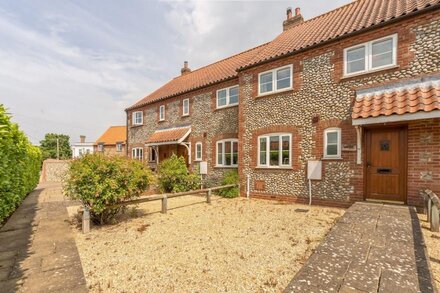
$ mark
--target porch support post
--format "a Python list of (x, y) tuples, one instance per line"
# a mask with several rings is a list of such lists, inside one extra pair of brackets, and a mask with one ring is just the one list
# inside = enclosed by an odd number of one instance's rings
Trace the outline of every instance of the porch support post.
[(190, 143), (186, 143), (183, 142), (179, 143), (179, 144), (186, 147), (188, 152), (188, 164), (191, 165), (191, 145)]
[(362, 127), (358, 125), (356, 126), (355, 127), (357, 135), (357, 142), (356, 146), (357, 150), (357, 164), (362, 164)]

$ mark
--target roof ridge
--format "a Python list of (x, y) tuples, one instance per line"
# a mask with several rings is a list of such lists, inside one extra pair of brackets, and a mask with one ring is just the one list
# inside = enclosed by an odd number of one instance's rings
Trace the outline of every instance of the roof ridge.
[(255, 47), (250, 48), (246, 50), (235, 54), (217, 61), (213, 62), (193, 70), (187, 74), (174, 77), (173, 80), (176, 79), (177, 79), (183, 76), (187, 76), (200, 70), (218, 63), (231, 59), (240, 55), (242, 55), (256, 49), (260, 47), (262, 47), (268, 44), (273, 41), (270, 41), (259, 45)]

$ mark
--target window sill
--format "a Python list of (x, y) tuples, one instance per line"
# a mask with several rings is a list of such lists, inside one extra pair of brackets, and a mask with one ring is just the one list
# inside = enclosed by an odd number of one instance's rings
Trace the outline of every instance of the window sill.
[(238, 107), (239, 104), (238, 103), (236, 104), (229, 105), (225, 106), (218, 107), (217, 106), (215, 110), (219, 110), (226, 109), (234, 107)]
[(213, 167), (216, 169), (236, 169), (239, 167), (237, 166), (219, 166), (217, 165)]
[(204, 160), (200, 159), (194, 159), (194, 162), (202, 162)]
[(328, 160), (326, 161), (333, 160), (343, 160), (343, 158), (341, 157), (322, 157), (321, 160)]
[(181, 117), (189, 117), (191, 115), (188, 114), (184, 114), (186, 115), (182, 115)]
[(288, 88), (280, 90), (264, 93), (260, 93), (257, 95), (257, 99), (259, 97), (263, 97), (277, 94), (286, 92), (294, 90), (293, 89), (293, 87), (289, 87), (291, 88)]
[(142, 124), (134, 124), (129, 127), (133, 128), (140, 127), (144, 125)]
[(290, 166), (282, 167), (272, 167), (262, 166), (259, 166), (255, 167), (255, 169), (262, 170), (292, 170), (294, 169)]
[(158, 120), (158, 124), (159, 123), (165, 122), (165, 120)]
[(365, 75), (376, 73), (382, 71), (393, 69), (396, 69), (400, 67), (399, 65), (392, 65), (385, 67), (368, 71), (344, 75), (342, 76), (341, 80), (344, 80)]

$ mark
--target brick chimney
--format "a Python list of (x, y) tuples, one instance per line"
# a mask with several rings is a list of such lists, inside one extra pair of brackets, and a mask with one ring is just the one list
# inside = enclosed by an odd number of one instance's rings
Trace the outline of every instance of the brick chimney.
[(188, 61), (184, 61), (184, 66), (181, 70), (181, 75), (183, 75), (187, 74), (191, 72), (191, 70), (188, 66)]
[(283, 23), (283, 31), (285, 31), (303, 22), (304, 20), (300, 12), (300, 8), (298, 6), (295, 10), (295, 14), (293, 17), (292, 13), (292, 9), (293, 8), (289, 7), (287, 9), (287, 18)]
[(80, 135), (80, 143), (85, 143), (86, 136), (84, 135)]

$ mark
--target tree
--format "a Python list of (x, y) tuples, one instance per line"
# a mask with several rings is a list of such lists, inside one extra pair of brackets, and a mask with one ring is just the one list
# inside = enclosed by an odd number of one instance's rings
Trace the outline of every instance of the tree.
[(50, 158), (57, 159), (57, 138), (59, 145), (59, 159), (70, 159), (72, 155), (72, 152), (69, 140), (70, 138), (68, 135), (51, 133), (46, 133), (44, 140), (40, 141), (40, 147), (42, 154), (43, 160)]

